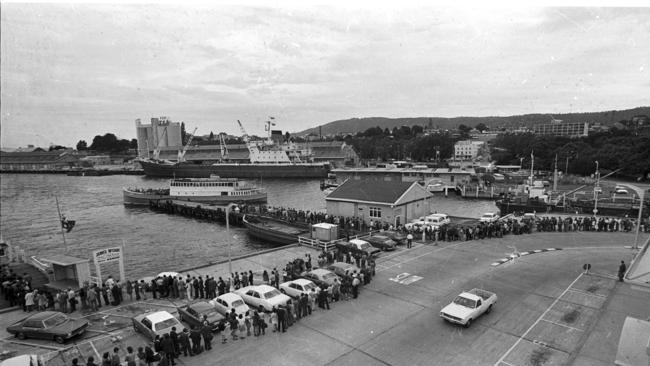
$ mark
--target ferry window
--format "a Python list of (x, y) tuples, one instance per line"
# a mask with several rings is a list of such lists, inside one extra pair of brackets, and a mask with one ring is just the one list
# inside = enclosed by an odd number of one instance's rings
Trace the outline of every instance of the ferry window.
[(450, 177), (450, 182), (454, 182), (454, 177), (452, 174)]
[(381, 208), (375, 207), (369, 207), (369, 216), (375, 218), (381, 218)]

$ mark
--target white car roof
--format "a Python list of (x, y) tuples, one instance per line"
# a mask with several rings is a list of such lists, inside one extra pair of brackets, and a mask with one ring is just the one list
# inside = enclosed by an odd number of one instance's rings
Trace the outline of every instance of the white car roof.
[(358, 239), (353, 239), (349, 241), (350, 243), (357, 244), (364, 244), (369, 243), (364, 240)]
[(311, 282), (313, 285), (313, 282), (309, 280), (305, 279), (295, 279), (297, 280), (289, 281), (289, 283), (294, 283), (302, 285), (310, 284)]
[(168, 312), (166, 311), (157, 311), (159, 312), (152, 313), (145, 316), (145, 318), (146, 318), (152, 322), (152, 324), (158, 323), (174, 317)]
[(225, 302), (231, 303), (234, 301), (238, 300), (242, 300), (242, 299), (238, 294), (227, 292), (229, 293), (225, 293), (217, 297), (218, 298), (227, 301)]
[(274, 287), (269, 285), (264, 285), (265, 284), (261, 285), (253, 286), (248, 286), (252, 289), (256, 290), (256, 291), (265, 293), (272, 290), (278, 290)]
[(320, 268), (316, 268), (309, 272), (316, 274), (325, 275), (323, 274), (334, 273), (331, 271), (326, 269)]

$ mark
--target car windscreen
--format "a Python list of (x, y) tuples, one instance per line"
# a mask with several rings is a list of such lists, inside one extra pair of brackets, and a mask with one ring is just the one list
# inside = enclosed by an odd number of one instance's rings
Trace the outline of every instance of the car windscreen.
[(282, 294), (276, 289), (274, 289), (269, 291), (263, 294), (265, 299), (270, 299), (276, 296)]
[(337, 275), (333, 273), (327, 273), (323, 275), (323, 279), (326, 280), (333, 278), (337, 278)]
[(475, 308), (476, 306), (476, 302), (473, 300), (460, 296), (459, 296), (455, 298), (454, 301), (455, 304), (470, 308)]
[(362, 249), (366, 249), (371, 247), (369, 243), (362, 243), (358, 245), (360, 246), (359, 247)]
[(61, 314), (57, 314), (49, 318), (44, 321), (45, 325), (45, 327), (49, 328), (52, 327), (57, 326), (66, 322), (67, 318), (65, 315)]
[(236, 300), (235, 300), (231, 303), (231, 307), (235, 308), (240, 306), (244, 305), (244, 304), (243, 300), (239, 299)]
[(178, 325), (177, 321), (173, 318), (170, 318), (155, 324), (155, 329), (156, 331), (166, 329)]
[(305, 291), (311, 291), (311, 289), (315, 289), (316, 288), (315, 284), (311, 283), (308, 283), (303, 286), (303, 287)]

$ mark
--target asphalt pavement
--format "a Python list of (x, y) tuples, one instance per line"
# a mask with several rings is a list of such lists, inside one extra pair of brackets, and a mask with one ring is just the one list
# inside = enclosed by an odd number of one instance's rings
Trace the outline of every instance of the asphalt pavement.
[[(616, 274), (620, 260), (630, 261), (637, 252), (625, 247), (634, 241), (634, 233), (571, 232), (567, 233), (539, 233), (463, 242), (415, 243), (411, 250), (400, 247), (397, 251), (381, 253), (377, 262), (377, 277), (362, 289), (359, 298), (332, 304), (330, 310), (319, 310), (290, 327), (286, 333), (268, 333), (261, 337), (250, 337), (225, 344), (214, 342), (213, 349), (198, 356), (178, 359), (180, 365), (248, 364), (265, 365), (441, 365), (613, 365), (623, 320), (628, 315), (646, 319), (650, 318), (650, 289), (641, 284), (616, 281)], [(124, 350), (128, 344), (135, 347), (146, 344), (146, 340), (133, 332), (129, 324), (130, 317), (147, 310), (164, 309), (171, 311), (185, 302), (178, 300), (150, 300), (146, 302), (130, 303), (118, 308), (103, 308), (102, 314), (86, 314), (92, 321), (91, 331), (81, 339), (65, 345), (67, 351), (57, 352), (61, 346), (50, 342), (29, 340), (20, 343), (3, 333), (8, 322), (23, 315), (21, 311), (2, 315), (0, 326), (3, 350), (57, 355), (49, 364), (70, 364), (71, 357), (102, 353), (116, 346)], [(469, 329), (443, 322), (438, 312), (460, 292), (476, 287), (495, 292), (499, 300), (491, 313), (476, 320)], [(283, 267), (286, 262), (309, 251), (303, 247), (293, 247), (232, 262), (233, 270), (262, 270)], [(195, 273), (226, 275), (227, 263), (196, 270)], [(583, 273), (582, 265), (591, 264), (590, 274)], [(535, 252), (546, 248), (557, 248), (561, 250)], [(531, 252), (523, 257), (512, 253)], [(495, 265), (503, 257), (510, 259)]]

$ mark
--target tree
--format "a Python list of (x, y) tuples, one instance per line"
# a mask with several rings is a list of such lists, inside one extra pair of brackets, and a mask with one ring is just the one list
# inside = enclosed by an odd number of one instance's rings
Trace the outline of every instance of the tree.
[(186, 131), (184, 122), (181, 122), (181, 137), (182, 145), (185, 145), (186, 141), (187, 134)]
[(51, 145), (48, 151), (63, 150), (67, 149), (67, 147), (60, 145)]
[(479, 123), (474, 127), (481, 132), (485, 131), (489, 129), (484, 123)]
[(129, 148), (130, 147), (132, 149), (137, 149), (138, 147), (138, 140), (134, 138), (135, 139), (131, 139), (130, 144)]
[(211, 130), (209, 137), (209, 141), (213, 141), (214, 139), (214, 134)]
[(79, 151), (87, 150), (88, 149), (87, 144), (88, 143), (84, 140), (80, 140), (77, 144), (76, 146), (76, 150)]
[(289, 142), (291, 138), (291, 134), (287, 131), (285, 132), (285, 136), (284, 138), (286, 142)]

